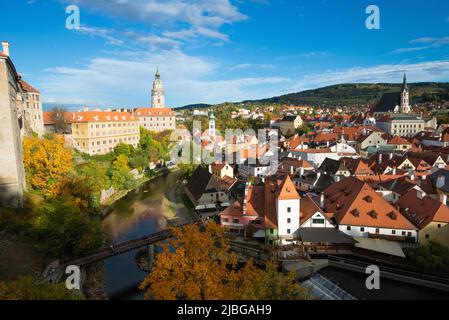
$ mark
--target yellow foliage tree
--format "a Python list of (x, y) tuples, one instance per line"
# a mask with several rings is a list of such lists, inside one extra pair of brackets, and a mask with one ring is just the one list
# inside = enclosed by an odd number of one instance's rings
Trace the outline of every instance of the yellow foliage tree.
[(206, 300), (275, 299), (304, 299), (308, 297), (306, 291), (295, 282), (295, 274), (285, 276), (277, 272), (277, 262), (273, 260), (268, 261), (265, 270), (256, 268), (251, 260), (242, 268), (238, 268), (236, 255), (232, 252), (221, 227), (214, 223), (209, 223), (204, 226), (190, 225), (180, 228), (173, 229), (174, 238), (170, 239), (167, 244), (163, 246), (163, 252), (158, 254), (154, 271), (150, 273), (142, 283), (139, 288), (146, 291), (145, 298), (149, 299), (168, 300), (182, 299), (189, 300)]
[(62, 179), (73, 169), (73, 155), (71, 150), (64, 145), (64, 137), (59, 135), (54, 135), (43, 139), (36, 137), (29, 137), (25, 138), (23, 143), (24, 157), (24, 165), (26, 172), (28, 184), (34, 189), (40, 191), (47, 196), (53, 196), (58, 194)]

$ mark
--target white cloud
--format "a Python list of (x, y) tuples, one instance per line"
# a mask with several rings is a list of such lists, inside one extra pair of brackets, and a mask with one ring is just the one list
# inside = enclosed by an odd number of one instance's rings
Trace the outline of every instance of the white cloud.
[(419, 47), (401, 48), (397, 49), (392, 52), (393, 53), (398, 54), (402, 53), (413, 52), (425, 50), (429, 48), (428, 46), (421, 46), (423, 47)]
[(202, 101), (212, 103), (218, 103), (225, 100), (241, 100), (249, 98), (255, 98), (277, 92), (276, 86), (291, 80), (281, 77), (258, 77), (223, 80), (211, 80), (219, 70), (220, 66), (204, 58), (189, 56), (179, 50), (175, 49), (156, 53), (136, 52), (109, 57), (92, 59), (88, 64), (82, 67), (61, 67), (49, 69), (40, 81), (39, 86), (46, 102), (73, 103), (82, 103), (92, 105), (115, 106), (129, 106), (148, 105), (150, 98), (150, 90), (156, 67), (160, 69), (165, 83), (168, 105), (179, 106)]
[[(203, 57), (190, 56), (178, 49), (172, 49), (159, 52), (140, 51), (109, 53), (109, 57), (101, 57), (90, 60), (88, 64), (81, 67), (61, 67), (49, 69), (37, 83), (46, 102), (73, 103), (81, 103), (92, 105), (132, 107), (149, 104), (151, 84), (157, 67), (161, 70), (166, 89), (166, 97), (168, 105), (176, 107), (192, 103), (219, 103), (225, 101), (237, 101), (262, 98), (341, 83), (382, 82), (399, 82), (402, 78), (403, 71), (407, 70), (409, 79), (414, 82), (429, 81), (448, 81), (449, 61), (433, 61), (414, 64), (392, 64), (367, 67), (357, 67), (340, 70), (329, 70), (300, 77), (278, 76), (232, 78), (224, 80), (218, 79), (226, 67)], [(258, 65), (246, 63), (234, 66), (234, 70), (257, 67)]]
[(431, 38), (433, 37), (422, 37), (424, 38), (420, 38), (412, 40), (411, 43), (420, 43), (427, 44), (435, 46), (440, 46), (449, 44), (449, 37)]
[(329, 70), (323, 73), (307, 75), (290, 87), (287, 91), (292, 92), (303, 90), (316, 88), (335, 84), (348, 83), (382, 83), (401, 82), (404, 70), (406, 70), (408, 75), (408, 79), (412, 82), (443, 81), (447, 81), (449, 72), (449, 61), (431, 61), (413, 64), (388, 64), (369, 67), (356, 67), (343, 70)]
[(83, 34), (88, 35), (94, 37), (99, 37), (105, 39), (107, 44), (114, 45), (123, 45), (123, 41), (113, 36), (114, 31), (109, 29), (103, 28), (92, 27), (84, 25), (78, 29), (74, 29), (74, 31)]
[(233, 66), (228, 69), (232, 71), (236, 70), (249, 69), (251, 68), (256, 69), (274, 69), (275, 67), (275, 65), (269, 64), (257, 64), (245, 63), (241, 63), (243, 64), (238, 64)]
[[(75, 4), (87, 9), (102, 13), (111, 17), (136, 21), (140, 21), (148, 24), (166, 28), (171, 28), (174, 33), (181, 26), (186, 24), (192, 27), (189, 32), (195, 34), (207, 37), (223, 39), (227, 37), (218, 31), (221, 26), (245, 20), (247, 16), (241, 13), (238, 8), (231, 4), (229, 0), (135, 0), (131, 1), (123, 0), (60, 0), (66, 3)], [(186, 32), (183, 28), (180, 32)]]

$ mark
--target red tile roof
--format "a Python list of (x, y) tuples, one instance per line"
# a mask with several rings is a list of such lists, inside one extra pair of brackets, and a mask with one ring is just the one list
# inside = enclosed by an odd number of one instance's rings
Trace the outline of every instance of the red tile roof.
[(362, 226), (378, 228), (405, 229), (403, 230), (416, 230), (415, 226), (394, 207), (385, 200), (367, 184), (355, 178), (351, 177), (343, 180), (330, 186), (324, 191), (325, 201), (325, 210), (328, 212), (335, 212), (335, 219), (339, 225), (345, 225)]
[(137, 108), (134, 112), (135, 115), (140, 116), (175, 116), (175, 112), (170, 108)]
[(37, 93), (41, 93), (38, 90), (33, 87), (28, 83), (24, 80), (22, 78), (19, 82), (22, 88), (25, 92)]
[(112, 122), (133, 121), (138, 121), (137, 117), (127, 112), (120, 112), (98, 111), (87, 111), (83, 112), (69, 112), (70, 118), (71, 123), (92, 122)]
[(432, 222), (436, 222), (449, 223), (449, 208), (436, 200), (427, 195), (423, 195), (422, 199), (418, 198), (418, 190), (412, 189), (406, 193), (395, 203), (401, 210), (412, 221), (421, 229), (423, 228)]

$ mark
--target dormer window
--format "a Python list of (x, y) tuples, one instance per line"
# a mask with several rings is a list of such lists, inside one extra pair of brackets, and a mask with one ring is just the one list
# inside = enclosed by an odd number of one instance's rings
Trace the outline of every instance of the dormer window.
[(392, 211), (388, 213), (387, 216), (393, 220), (396, 220), (397, 218), (397, 216), (395, 212)]
[(353, 209), (351, 212), (351, 214), (355, 217), (359, 217), (360, 215), (360, 211), (357, 209)]
[(363, 198), (366, 202), (371, 203), (372, 203), (373, 199), (372, 197), (368, 195), (369, 196), (367, 196)]
[(376, 211), (375, 210), (371, 210), (373, 211), (368, 212), (368, 215), (372, 217), (373, 219), (377, 219), (378, 215)]

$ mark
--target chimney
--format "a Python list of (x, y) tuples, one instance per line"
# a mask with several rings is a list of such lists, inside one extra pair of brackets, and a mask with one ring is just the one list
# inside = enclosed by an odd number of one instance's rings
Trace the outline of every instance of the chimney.
[(421, 190), (417, 190), (417, 198), (421, 200), (423, 200), (424, 196), (425, 198), (425, 193)]
[(290, 174), (293, 175), (294, 173), (294, 167), (292, 164), (290, 167)]
[(85, 106), (84, 108), (83, 106), (83, 112), (88, 112), (89, 111), (89, 107)]
[(323, 210), (324, 208), (324, 193), (322, 193), (320, 197), (320, 206)]
[(378, 158), (378, 164), (382, 164), (382, 155), (383, 154), (379, 153)]
[(247, 201), (249, 189), (251, 185), (250, 181), (249, 183), (248, 181), (245, 186), (244, 197), (243, 202), (243, 206), (242, 210), (243, 215), (246, 215), (247, 211)]
[(442, 188), (445, 184), (445, 176), (443, 175), (439, 175), (436, 182), (436, 188)]
[(3, 51), (4, 55), (8, 56), (9, 58), (9, 42), (5, 41), (3, 41), (2, 44)]

